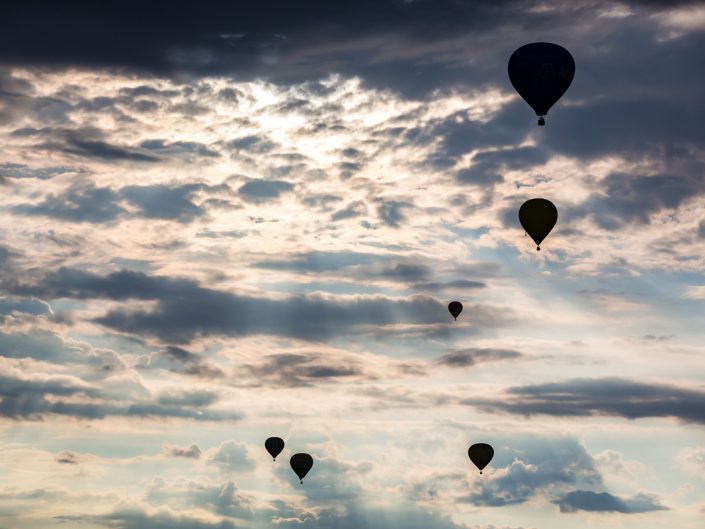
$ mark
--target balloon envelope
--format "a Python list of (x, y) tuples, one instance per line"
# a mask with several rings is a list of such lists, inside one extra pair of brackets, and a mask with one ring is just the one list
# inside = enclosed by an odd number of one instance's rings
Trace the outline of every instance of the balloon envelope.
[(557, 209), (553, 203), (546, 199), (540, 198), (527, 200), (520, 208), (519, 213), (519, 219), (522, 226), (526, 232), (534, 241), (537, 245), (537, 250), (540, 250), (540, 244), (551, 231), (557, 222)]
[(269, 437), (265, 442), (265, 447), (268, 452), (273, 458), (275, 460), (277, 456), (281, 453), (284, 448), (285, 444), (281, 438), (277, 437)]
[(468, 455), (471, 460), (480, 471), (482, 474), (482, 470), (489, 464), (493, 457), (494, 453), (493, 447), (485, 443), (477, 443), (469, 447), (468, 451)]
[(462, 311), (463, 309), (463, 304), (457, 301), (453, 301), (448, 304), (448, 309), (452, 316), (456, 319)]
[[(560, 45), (544, 42), (538, 42), (525, 45), (517, 49), (510, 58), (508, 66), (509, 77), (512, 84), (521, 97), (530, 105), (538, 116), (545, 116), (551, 108), (567, 90), (573, 79), (575, 71), (575, 62), (570, 53)], [(543, 125), (543, 117), (538, 124)]]
[(303, 479), (307, 474), (313, 465), (313, 457), (306, 453), (298, 453), (291, 456), (290, 463), (291, 467), (302, 482)]

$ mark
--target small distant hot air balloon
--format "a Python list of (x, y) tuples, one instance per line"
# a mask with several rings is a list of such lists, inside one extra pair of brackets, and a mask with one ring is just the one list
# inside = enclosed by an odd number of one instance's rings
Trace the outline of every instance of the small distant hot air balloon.
[(273, 458), (275, 460), (278, 455), (283, 451), (285, 444), (281, 438), (277, 437), (269, 437), (265, 442), (265, 447), (268, 452)]
[(297, 453), (292, 456), (290, 460), (290, 465), (300, 480), (301, 484), (303, 483), (303, 479), (307, 474), (313, 465), (313, 460), (312, 456), (306, 453)]
[(546, 199), (540, 198), (527, 200), (520, 208), (519, 213), (519, 219), (522, 226), (528, 235), (533, 239), (537, 246), (537, 250), (540, 250), (540, 244), (551, 231), (557, 222), (557, 209), (553, 203)]
[(519, 94), (533, 109), (539, 118), (538, 123), (541, 126), (545, 125), (544, 117), (552, 107), (566, 91), (572, 82), (575, 72), (575, 62), (570, 53), (560, 45), (544, 42), (538, 42), (524, 45), (517, 49), (509, 59), (508, 70), (511, 83)]
[(448, 309), (450, 313), (454, 318), (454, 320), (457, 320), (458, 315), (459, 316), (463, 309), (463, 304), (458, 301), (453, 301), (448, 304)]
[(482, 475), (482, 470), (489, 464), (493, 457), (494, 453), (493, 447), (485, 443), (477, 443), (470, 446), (468, 450), (468, 455), (470, 459), (480, 471)]

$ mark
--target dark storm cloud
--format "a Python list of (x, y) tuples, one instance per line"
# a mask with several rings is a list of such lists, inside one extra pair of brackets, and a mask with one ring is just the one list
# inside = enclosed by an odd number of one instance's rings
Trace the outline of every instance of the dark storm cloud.
[(601, 228), (612, 231), (620, 229), (626, 224), (648, 224), (653, 214), (665, 209), (675, 209), (688, 199), (705, 193), (705, 178), (701, 172), (679, 176), (675, 175), (657, 175), (647, 176), (623, 173), (612, 173), (599, 182), (603, 189), (600, 193), (594, 193), (581, 205), (568, 209), (566, 213), (567, 220), (588, 216)]
[(239, 188), (238, 192), (241, 197), (248, 201), (255, 202), (264, 202), (277, 199), (282, 193), (290, 191), (294, 188), (290, 182), (275, 180), (250, 180)]
[[(240, 4), (205, 1), (198, 10), (174, 9), (173, 5), (104, 2), (99, 6), (74, 4), (75, 10), (60, 8), (51, 2), (41, 2), (30, 7), (20, 4), (7, 6), (0, 24), (0, 47), (5, 64), (37, 64), (53, 66), (116, 67), (162, 74), (185, 72), (204, 74), (235, 74), (240, 77), (301, 78), (320, 76), (320, 62), (327, 65), (326, 70), (397, 78), (423, 66), (444, 83), (449, 79), (447, 68), (428, 63), (426, 55), (433, 56), (465, 33), (490, 34), (501, 25), (512, 24), (518, 15), (526, 25), (541, 25), (553, 17), (536, 13), (517, 13), (520, 2), (499, 6), (489, 1), (462, 3), (443, 0), (435, 3), (382, 0), (342, 1), (334, 5), (318, 0), (306, 0), (295, 5), (285, 1), (265, 0), (245, 8)], [(398, 44), (389, 49), (402, 48), (389, 58), (384, 58), (377, 44), (380, 40)], [(422, 48), (435, 45), (438, 49), (428, 50), (417, 60), (408, 59), (409, 49)], [(367, 54), (369, 72), (360, 71), (359, 58)], [(130, 27), (130, 39), (124, 39), (124, 27)], [(460, 61), (454, 58), (447, 61), (457, 65)]]
[(635, 513), (641, 513), (665, 510), (669, 509), (661, 504), (653, 495), (642, 494), (638, 494), (632, 498), (621, 498), (605, 492), (600, 493), (582, 490), (576, 490), (566, 494), (559, 499), (552, 502), (559, 506), (562, 513), (573, 513), (578, 511), (601, 512), (615, 512), (628, 514)]
[[(117, 300), (137, 299), (158, 301), (154, 308), (143, 310), (124, 308), (115, 309), (94, 321), (119, 331), (154, 336), (171, 343), (185, 343), (197, 337), (214, 335), (241, 336), (255, 334), (268, 334), (314, 340), (326, 339), (341, 334), (361, 331), (364, 326), (379, 326), (402, 322), (420, 324), (437, 324), (446, 322), (445, 307), (434, 298), (423, 296), (395, 299), (378, 296), (337, 299), (317, 295), (292, 297), (284, 299), (253, 298), (205, 288), (190, 280), (153, 276), (131, 271), (122, 271), (103, 276), (79, 270), (63, 268), (34, 284), (8, 284), (4, 286), (14, 292), (38, 296), (43, 299), (68, 298), (80, 299), (103, 298)], [(491, 310), (479, 306), (475, 308), (478, 324), (490, 325), (500, 317)]]
[[(55, 129), (46, 127), (42, 129), (30, 128), (24, 128), (13, 131), (12, 136), (19, 138), (29, 138), (33, 137), (44, 138), (40, 144), (34, 146), (38, 149), (60, 152), (109, 162), (126, 161), (146, 162), (151, 163), (158, 162), (160, 158), (143, 149), (112, 144), (104, 140), (104, 132), (94, 128), (68, 129)], [(45, 120), (44, 114), (41, 119)]]
[(569, 93), (580, 105), (563, 105), (555, 115), (549, 114), (550, 121), (542, 133), (540, 145), (556, 152), (585, 159), (613, 154), (629, 158), (678, 155), (686, 145), (702, 145), (705, 140), (705, 131), (699, 126), (705, 114), (705, 104), (694, 88), (705, 84), (705, 76), (700, 51), (705, 45), (705, 33), (694, 32), (675, 39), (655, 39), (658, 29), (648, 26), (641, 17), (632, 17), (621, 22), (619, 31), (606, 40), (604, 49), (587, 47), (583, 50), (576, 50), (578, 73)]
[(407, 130), (404, 135), (408, 142), (418, 145), (436, 144), (436, 148), (427, 161), (433, 167), (438, 170), (444, 170), (454, 166), (459, 159), (473, 150), (489, 148), (508, 148), (497, 153), (480, 153), (475, 156), (478, 167), (459, 170), (457, 174), (458, 180), (463, 183), (484, 185), (502, 180), (502, 176), (496, 173), (504, 166), (515, 169), (527, 164), (543, 163), (544, 156), (537, 149), (516, 147), (528, 134), (534, 124), (528, 120), (522, 111), (525, 105), (524, 101), (516, 101), (506, 105), (488, 121), (473, 120), (466, 111), (457, 112), (419, 128)]
[(499, 411), (528, 416), (539, 414), (546, 415), (574, 417), (591, 416), (616, 416), (631, 419), (654, 417), (672, 417), (687, 422), (705, 424), (705, 390), (681, 388), (671, 385), (642, 383), (618, 378), (604, 378), (602, 379), (574, 379), (562, 382), (513, 387), (507, 390), (505, 399), (499, 400), (477, 399), (464, 399), (461, 403), (475, 406), (488, 411)]
[(444, 355), (437, 360), (437, 363), (451, 367), (467, 367), (472, 366), (478, 363), (492, 362), (508, 360), (515, 360), (525, 356), (521, 353), (513, 350), (486, 348), (469, 348), (458, 350)]

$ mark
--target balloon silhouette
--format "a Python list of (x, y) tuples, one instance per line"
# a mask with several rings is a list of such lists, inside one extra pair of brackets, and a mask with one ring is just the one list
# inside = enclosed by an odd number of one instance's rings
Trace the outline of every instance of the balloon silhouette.
[(269, 437), (265, 442), (265, 447), (268, 452), (273, 458), (275, 461), (277, 456), (281, 453), (284, 448), (285, 444), (281, 438), (277, 437)]
[(482, 470), (489, 464), (493, 457), (494, 453), (493, 447), (485, 443), (477, 443), (469, 447), (468, 451), (468, 455), (470, 459), (480, 471), (482, 475)]
[(537, 250), (540, 250), (540, 244), (551, 231), (557, 222), (557, 210), (554, 204), (547, 199), (539, 198), (527, 200), (519, 209), (519, 219), (521, 224), (524, 229), (531, 237), (537, 245)]
[(303, 479), (307, 474), (313, 465), (313, 457), (306, 453), (298, 453), (291, 456), (290, 463), (291, 467), (299, 478), (301, 483), (303, 483)]
[(463, 304), (457, 301), (453, 301), (448, 304), (448, 309), (450, 313), (454, 318), (456, 321), (458, 316), (459, 316), (463, 309)]
[(539, 42), (525, 45), (517, 49), (509, 59), (508, 70), (510, 81), (517, 92), (532, 108), (539, 117), (538, 125), (545, 125), (544, 117), (552, 106), (556, 103), (569, 87), (573, 79), (575, 71), (575, 63), (573, 58), (567, 50), (561, 46), (553, 43)]

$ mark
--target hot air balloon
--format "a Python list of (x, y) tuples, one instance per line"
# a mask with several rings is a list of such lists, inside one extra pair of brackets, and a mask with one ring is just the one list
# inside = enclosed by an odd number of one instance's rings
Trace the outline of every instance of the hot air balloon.
[(285, 444), (281, 438), (277, 437), (269, 437), (265, 442), (265, 447), (268, 452), (273, 458), (275, 461), (277, 456), (281, 453), (284, 448)]
[(527, 200), (519, 209), (519, 219), (521, 224), (524, 229), (537, 245), (537, 250), (540, 250), (540, 244), (551, 231), (556, 224), (558, 212), (554, 204), (547, 199), (539, 198)]
[(575, 72), (575, 62), (570, 53), (560, 45), (544, 42), (538, 42), (524, 45), (517, 49), (509, 59), (508, 70), (510, 81), (517, 92), (532, 108), (539, 117), (538, 125), (545, 125), (544, 117), (552, 107), (566, 91), (572, 82)]
[(453, 301), (448, 304), (448, 309), (450, 313), (454, 318), (454, 320), (457, 320), (458, 315), (459, 316), (463, 309), (463, 304), (458, 301)]
[(482, 475), (482, 470), (489, 464), (493, 457), (494, 453), (493, 447), (485, 443), (477, 443), (470, 446), (468, 450), (468, 455), (470, 459), (480, 471)]
[(290, 463), (291, 467), (299, 478), (301, 483), (303, 483), (303, 479), (307, 474), (313, 465), (313, 460), (312, 456), (306, 453), (298, 453), (291, 456)]

